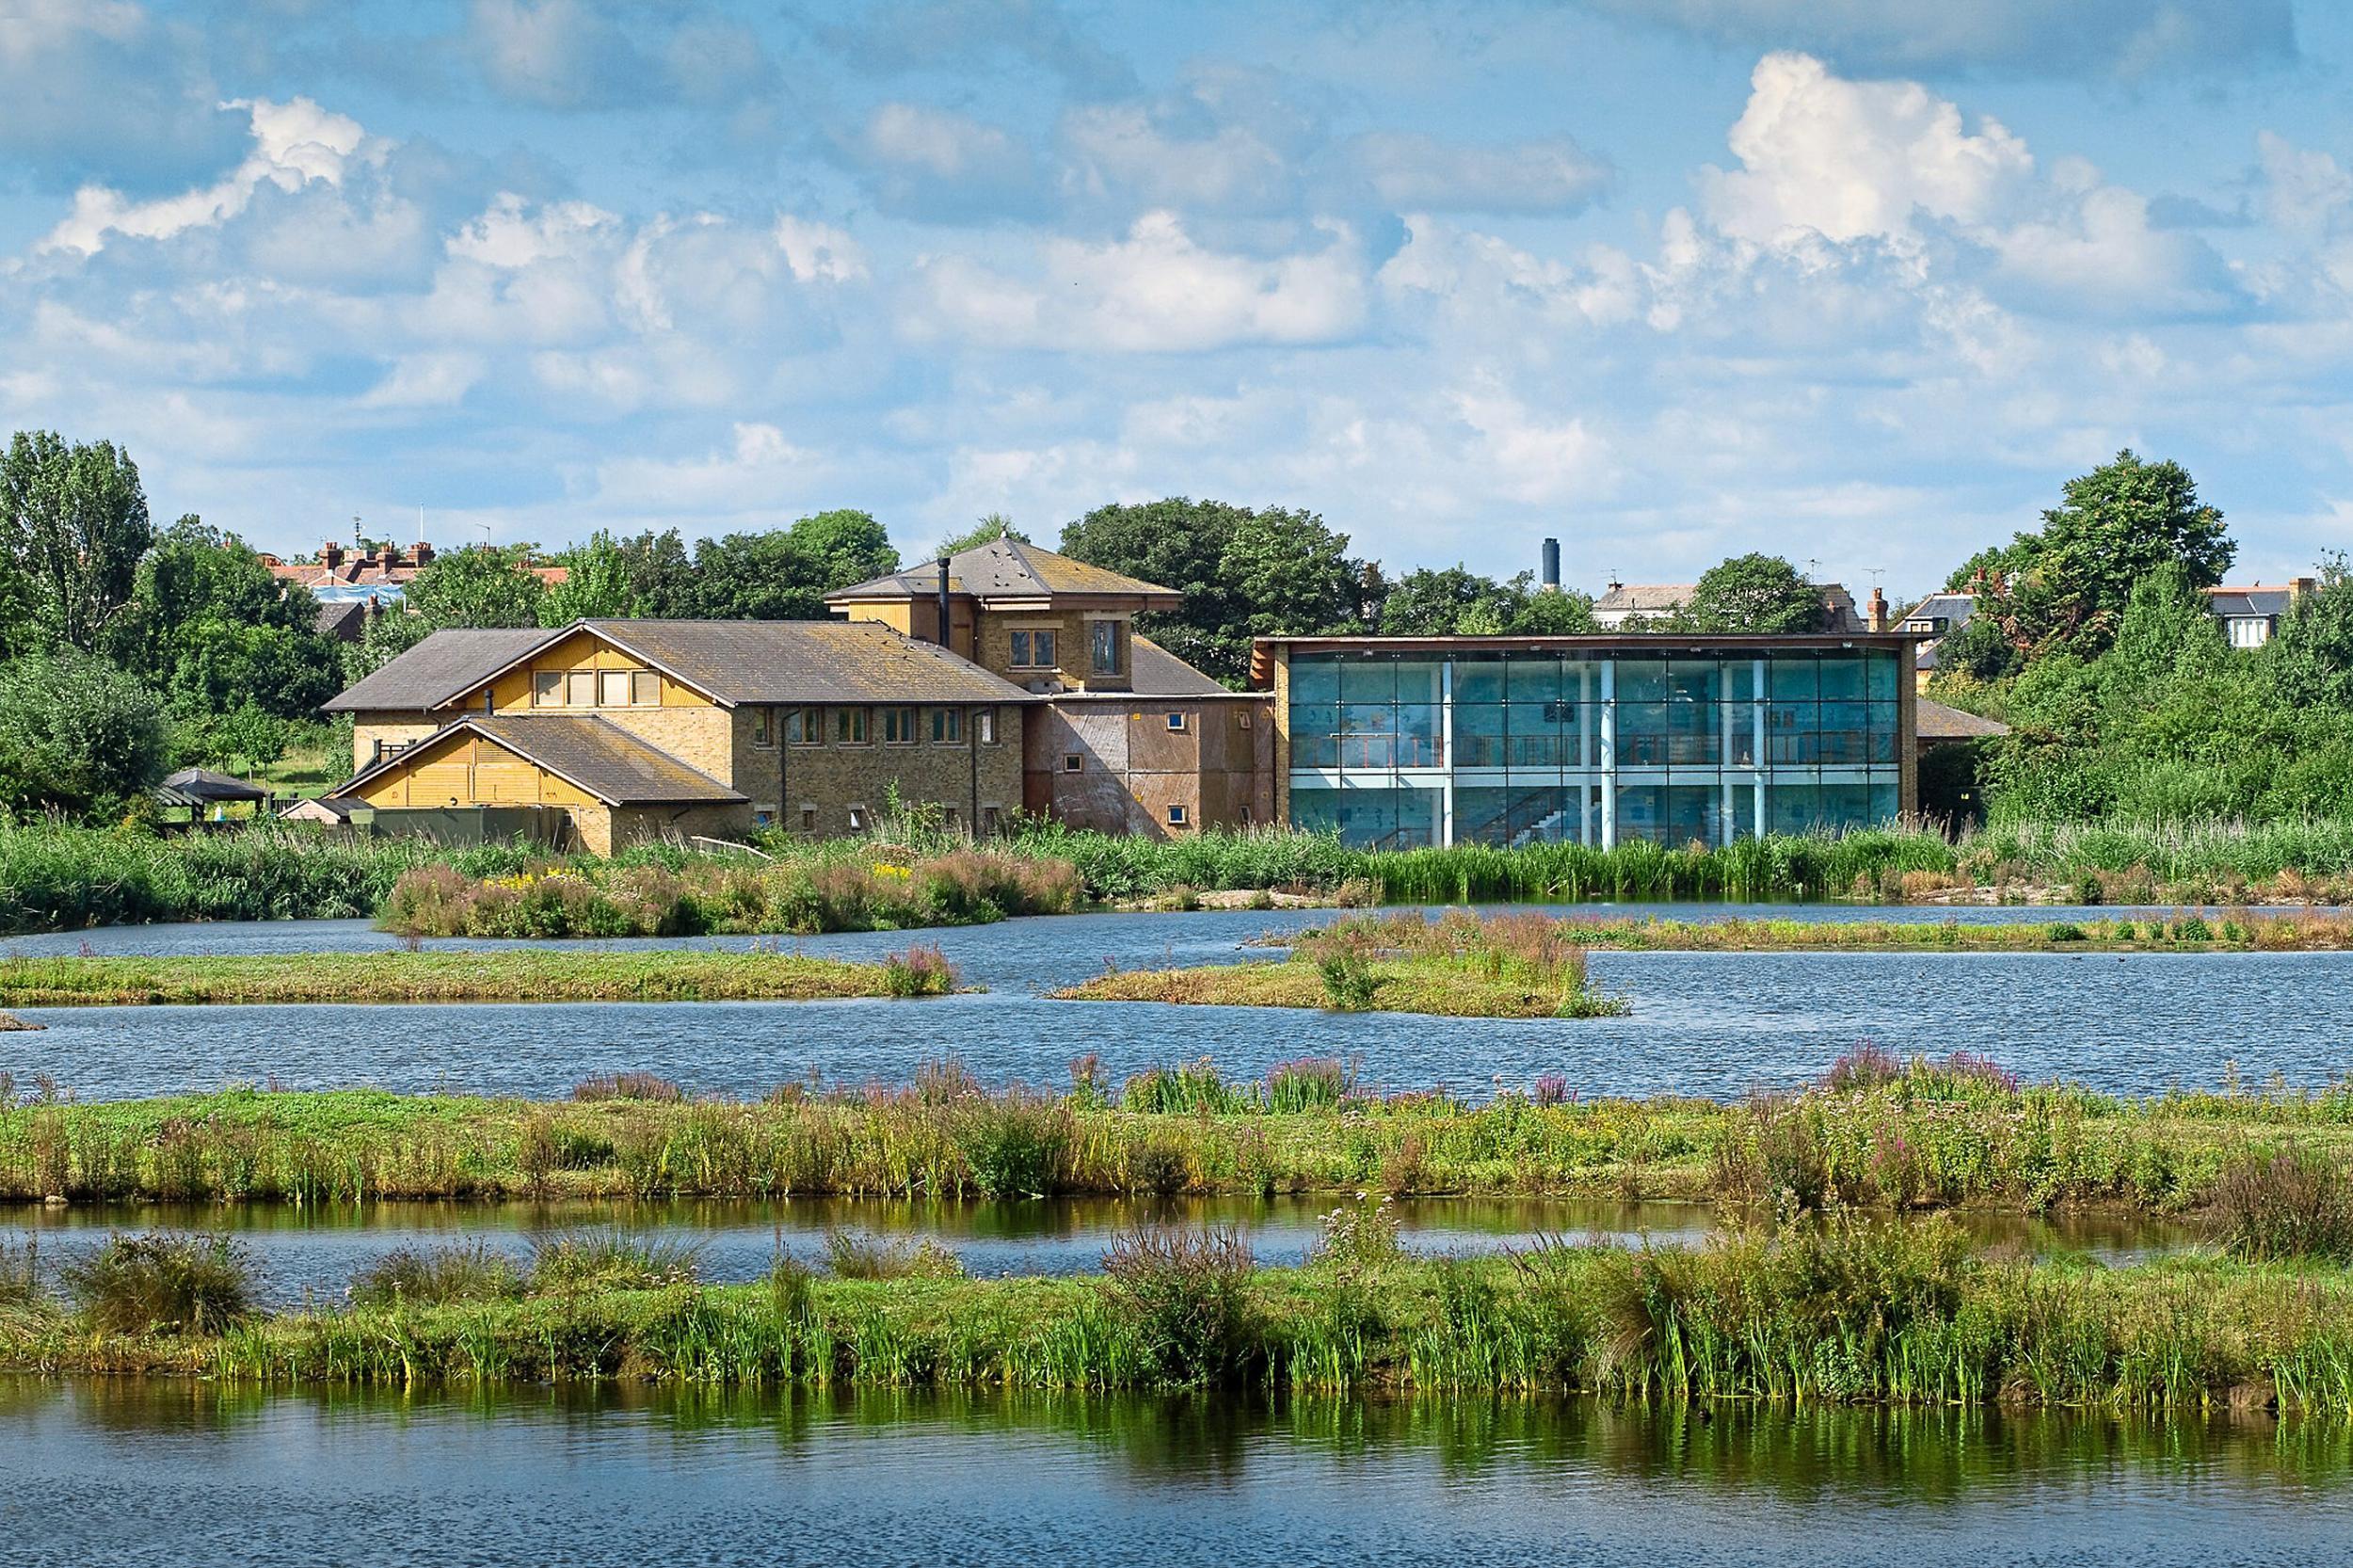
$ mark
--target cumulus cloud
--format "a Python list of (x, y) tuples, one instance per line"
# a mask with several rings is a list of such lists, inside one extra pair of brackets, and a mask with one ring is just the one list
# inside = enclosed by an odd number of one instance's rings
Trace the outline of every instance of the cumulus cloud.
[(2300, 149), (2268, 129), (2257, 135), (2262, 184), (2262, 211), (2272, 224), (2293, 234), (2307, 236), (2323, 233), (2344, 222), (2353, 212), (2353, 175), (2324, 151)]
[(43, 188), (94, 182), (139, 193), (162, 189), (194, 179), (235, 156), (244, 130), (240, 116), (219, 104), (200, 29), (159, 22), (133, 0), (14, 0), (0, 8), (0, 154)]
[(2022, 141), (1991, 118), (1981, 119), (1975, 134), (1965, 130), (1959, 107), (1913, 82), (1851, 82), (1833, 75), (1821, 60), (1797, 53), (1766, 55), (1753, 72), (1751, 98), (1726, 138), (1742, 168), (1730, 173), (1712, 166), (1702, 172), (1701, 188), (1707, 216), (1724, 232), (1761, 243), (1785, 240), (1793, 231), (1810, 231), (1834, 241), (1911, 237), (1918, 214), (1967, 223), (1989, 219), (2033, 173), (2034, 161)]
[(960, 113), (917, 103), (892, 102), (878, 105), (841, 151), (848, 160), (866, 174), (879, 204), (888, 211), (926, 220), (1003, 216), (1033, 210), (1040, 180), (1030, 150), (1005, 130)]
[(996, 346), (1124, 352), (1186, 352), (1249, 344), (1292, 344), (1335, 342), (1353, 334), (1364, 321), (1368, 293), (1362, 260), (1353, 235), (1338, 226), (1326, 227), (1320, 248), (1269, 259), (1209, 250), (1192, 240), (1177, 216), (1160, 211), (1139, 219), (1125, 238), (1097, 246), (1063, 238), (1046, 242), (1035, 275), (1018, 279), (959, 256), (935, 257), (918, 269), (921, 312), (916, 329)]
[[(358, 122), (299, 97), (283, 104), (239, 100), (222, 105), (248, 114), (252, 150), (227, 177), (212, 184), (147, 201), (135, 201), (114, 188), (88, 185), (76, 191), (72, 211), (40, 244), (42, 249), (96, 253), (111, 234), (163, 240), (193, 228), (216, 226), (246, 210), (264, 184), (295, 191), (311, 182), (340, 184), (347, 163), (361, 152), (367, 138)], [(380, 146), (367, 154), (381, 157)]]
[(2137, 77), (2164, 73), (2214, 75), (2273, 68), (2294, 62), (2298, 51), (2291, 0), (1972, 0), (1966, 5), (1946, 0), (1582, 0), (1589, 8), (1626, 20), (1663, 26), (1737, 48), (1795, 48), (1835, 60), (1846, 68), (1873, 72), (1986, 71), (2018, 75)]

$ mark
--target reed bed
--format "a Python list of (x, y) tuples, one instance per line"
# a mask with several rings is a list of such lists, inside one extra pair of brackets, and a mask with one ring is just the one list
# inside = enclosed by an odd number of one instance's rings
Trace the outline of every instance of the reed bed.
[(1733, 918), (1699, 921), (1634, 917), (1553, 919), (1530, 913), (1481, 915), (1458, 908), (1433, 919), (1420, 909), (1345, 916), (1318, 928), (1262, 936), (1255, 945), (1317, 952), (1335, 944), (1349, 944), (1373, 952), (1463, 961), (1490, 951), (1536, 952), (1548, 943), (1566, 949), (1625, 951), (1769, 952), (1783, 951), (2336, 952), (2353, 949), (2353, 917), (2308, 912), (2287, 915), (2185, 910), (2134, 919), (2088, 919), (2041, 922), (1851, 920)]
[(565, 951), (541, 948), (478, 952), (0, 958), (0, 1002), (20, 1006), (234, 1003), (806, 1000), (944, 994), (956, 988), (956, 974), (933, 949), (918, 949), (877, 964), (822, 959), (776, 951), (728, 952), (665, 950), (653, 952)]
[(116, 1331), (45, 1293), (0, 1308), (0, 1367), (54, 1373), (162, 1372), (279, 1385), (651, 1379), (696, 1384), (1069, 1389), (1214, 1387), (1477, 1395), (1583, 1391), (1629, 1401), (1752, 1400), (1779, 1405), (2064, 1405), (2181, 1414), (2230, 1409), (2353, 1415), (2353, 1275), (2337, 1268), (2246, 1265), (2198, 1257), (2115, 1270), (1973, 1256), (1951, 1226), (1849, 1221), (1728, 1235), (1696, 1250), (1659, 1252), (1545, 1244), (1506, 1258), (1415, 1260), (1373, 1240), (1287, 1271), (1256, 1269), (1246, 1248), (1220, 1234), (1146, 1233), (1122, 1240), (1096, 1278), (829, 1277), (784, 1256), (762, 1284), (721, 1288), (689, 1278), (523, 1285), (440, 1302), (394, 1292), (334, 1310)]
[(1726, 1105), (1703, 1100), (1587, 1098), (1551, 1076), (1474, 1104), (1439, 1093), (1372, 1093), (1339, 1064), (1288, 1064), (1259, 1080), (1227, 1080), (1208, 1062), (1157, 1068), (1113, 1085), (1083, 1059), (1067, 1092), (986, 1091), (951, 1064), (897, 1087), (783, 1087), (765, 1100), (604, 1098), (549, 1102), (356, 1091), (303, 1093), (250, 1089), (147, 1100), (75, 1103), (52, 1091), (26, 1101), (0, 1081), (0, 1200), (327, 1201), (549, 1197), (1023, 1195), (1348, 1192), (1571, 1194), (1699, 1199), (1790, 1209), (1979, 1208), (2037, 1212), (2072, 1204), (2171, 1215), (2202, 1208), (2232, 1161), (2292, 1149), (2340, 1173), (2353, 1160), (2353, 1085), (2309, 1093), (2245, 1089), (2122, 1099), (2063, 1084), (2026, 1085), (1970, 1056), (1908, 1063), (1864, 1049), (1806, 1090)]
[(391, 916), (418, 934), (605, 935), (689, 930), (787, 932), (967, 922), (998, 914), (1055, 913), (1100, 902), (1183, 901), (1205, 891), (1265, 890), (1356, 904), (1666, 899), (2063, 902), (2153, 905), (2353, 902), (2353, 820), (2006, 824), (1950, 839), (1928, 827), (1888, 826), (1836, 835), (1775, 836), (1716, 848), (1628, 842), (1608, 850), (1568, 843), (1367, 852), (1329, 835), (1265, 827), (1160, 840), (1103, 835), (1029, 819), (982, 846), (910, 818), (893, 817), (878, 838), (813, 841), (771, 833), (758, 840), (772, 863), (669, 844), (640, 845), (607, 862), (504, 843), (454, 851), (421, 841), (283, 824), (172, 837), (35, 824), (0, 826), (0, 934), (150, 921)]

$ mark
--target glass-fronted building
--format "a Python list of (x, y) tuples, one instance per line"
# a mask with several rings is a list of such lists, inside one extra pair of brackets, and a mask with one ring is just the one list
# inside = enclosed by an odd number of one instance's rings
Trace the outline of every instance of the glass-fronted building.
[(1276, 692), (1278, 806), (1295, 826), (1337, 829), (1350, 844), (1385, 847), (1570, 840), (1606, 846), (1632, 839), (1716, 845), (1762, 833), (1846, 828), (1892, 820), (1915, 808), (1910, 638), (1898, 633), (1814, 637), (1617, 636), (1267, 639), (1257, 651)]

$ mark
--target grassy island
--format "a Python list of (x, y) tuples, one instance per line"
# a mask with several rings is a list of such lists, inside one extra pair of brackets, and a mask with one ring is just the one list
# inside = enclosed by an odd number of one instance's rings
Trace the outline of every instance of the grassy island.
[(856, 963), (766, 951), (570, 951), (535, 948), (489, 952), (401, 952), (360, 953), (0, 958), (0, 1004), (18, 1007), (216, 1003), (549, 1001), (810, 1000), (938, 994), (954, 989), (955, 976), (935, 949), (915, 949), (881, 963)]
[(1049, 994), (1058, 999), (1419, 1013), (1437, 1016), (1517, 1018), (1612, 1016), (1629, 1011), (1626, 1000), (1590, 987), (1584, 951), (1566, 936), (1565, 924), (1538, 916), (1490, 916), (1451, 913), (1434, 924), (1416, 915), (1345, 920), (1282, 938), (1290, 951), (1287, 960), (1161, 970), (1114, 971)]
[(1696, 1099), (1587, 1097), (1553, 1076), (1475, 1103), (1436, 1092), (1372, 1093), (1335, 1061), (1289, 1063), (1257, 1080), (1227, 1080), (1208, 1063), (1151, 1069), (1114, 1084), (1082, 1060), (1067, 1092), (984, 1091), (951, 1064), (898, 1087), (784, 1085), (762, 1100), (697, 1099), (648, 1074), (604, 1075), (557, 1102), (357, 1090), (313, 1093), (251, 1089), (119, 1102), (0, 1098), (0, 1201), (355, 1201), (521, 1197), (841, 1196), (1339, 1192), (1566, 1194), (1907, 1211), (1961, 1207), (2038, 1212), (2067, 1205), (2171, 1214), (2211, 1205), (2235, 1163), (2288, 1156), (2339, 1171), (2353, 1161), (2353, 1084), (2310, 1093), (2228, 1091), (2124, 1099), (2061, 1084), (2025, 1086), (1978, 1058), (1908, 1062), (1865, 1048), (1801, 1091), (1726, 1104)]
[(524, 1269), (468, 1249), (406, 1250), (362, 1271), (344, 1307), (269, 1317), (253, 1309), (237, 1248), (226, 1240), (122, 1236), (42, 1274), (43, 1259), (9, 1258), (0, 1307), (0, 1368), (50, 1373), (176, 1373), (288, 1385), (637, 1378), (714, 1384), (1104, 1388), (1219, 1386), (1478, 1393), (1584, 1391), (1634, 1400), (1745, 1399), (1794, 1402), (2087, 1404), (2134, 1410), (2267, 1409), (2341, 1414), (2353, 1404), (2353, 1274), (2333, 1265), (2254, 1265), (2200, 1256), (2119, 1270), (1975, 1256), (1950, 1222), (1912, 1224), (1849, 1222), (1732, 1234), (1683, 1252), (1544, 1245), (1504, 1258), (1425, 1260), (1403, 1256), (1377, 1206), (1336, 1211), (1314, 1259), (1301, 1268), (1262, 1271), (1231, 1233), (1144, 1231), (1114, 1242), (1097, 1277), (974, 1280), (946, 1272), (844, 1279), (782, 1255), (758, 1285), (705, 1285), (693, 1254), (613, 1237), (557, 1239)]

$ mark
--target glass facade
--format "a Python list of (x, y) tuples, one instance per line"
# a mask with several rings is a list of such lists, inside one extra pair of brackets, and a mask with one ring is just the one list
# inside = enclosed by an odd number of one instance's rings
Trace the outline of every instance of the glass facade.
[(1743, 836), (1859, 826), (1898, 815), (1902, 758), (1898, 654), (1894, 649), (1834, 648), (1709, 652), (1465, 650), (1436, 658), (1416, 651), (1292, 651), (1289, 661), (1289, 817), (1299, 827), (1336, 828), (1350, 844), (1386, 847), (1572, 840), (1604, 846), (1630, 839), (1719, 845)]

